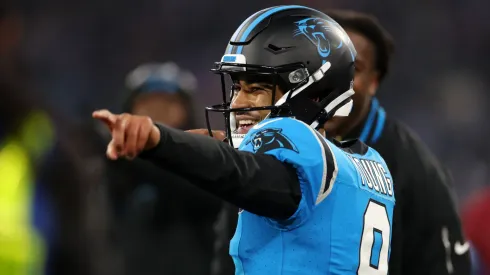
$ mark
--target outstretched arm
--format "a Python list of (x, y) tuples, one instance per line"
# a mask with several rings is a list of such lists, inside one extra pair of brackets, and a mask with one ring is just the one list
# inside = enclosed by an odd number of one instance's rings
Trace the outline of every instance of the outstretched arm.
[(112, 139), (107, 148), (107, 156), (111, 159), (141, 157), (150, 161), (163, 169), (170, 170), (189, 180), (193, 184), (220, 197), (225, 200), (239, 207), (256, 214), (277, 219), (285, 219), (291, 216), (296, 210), (301, 197), (300, 187), (296, 171), (291, 165), (284, 163), (269, 155), (248, 153), (236, 150), (227, 144), (205, 136), (188, 133), (160, 125), (155, 125), (149, 117), (135, 116), (128, 114), (116, 115), (104, 110), (94, 112), (93, 117), (102, 121), (107, 125), (112, 134)]

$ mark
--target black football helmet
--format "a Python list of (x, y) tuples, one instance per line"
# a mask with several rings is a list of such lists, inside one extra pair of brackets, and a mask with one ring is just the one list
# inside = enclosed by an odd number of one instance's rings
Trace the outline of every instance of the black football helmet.
[[(271, 110), (269, 117), (292, 116), (317, 129), (322, 127), (325, 122), (335, 114), (347, 116), (353, 106), (350, 97), (355, 93), (352, 89), (356, 51), (347, 34), (333, 19), (321, 12), (304, 6), (287, 5), (268, 8), (255, 13), (243, 22), (233, 35), (220, 62), (216, 62), (212, 71), (221, 75), (223, 98), (223, 103), (206, 108), (206, 117), (209, 133), (212, 137), (208, 113), (210, 111), (224, 113), (227, 138), (232, 146), (238, 147), (245, 135), (235, 133), (236, 125), (234, 113), (258, 110)], [(250, 76), (270, 77), (275, 92), (277, 84), (285, 93), (277, 102), (271, 102), (270, 106), (247, 108), (230, 108), (233, 97), (233, 90), (226, 86), (225, 76), (229, 75), (232, 79), (240, 74)], [(271, 97), (274, 101), (275, 93)]]

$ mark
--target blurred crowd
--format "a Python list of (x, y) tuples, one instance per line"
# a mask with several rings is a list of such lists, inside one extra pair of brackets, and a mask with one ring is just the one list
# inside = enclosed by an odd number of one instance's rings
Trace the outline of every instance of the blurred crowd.
[[(106, 107), (114, 111), (120, 111), (127, 96), (124, 78), (129, 71), (143, 63), (173, 61), (193, 72), (198, 80), (198, 87), (194, 97), (196, 105), (194, 117), (198, 126), (204, 126), (203, 107), (220, 101), (220, 85), (217, 77), (209, 73), (212, 64), (223, 54), (224, 46), (236, 27), (254, 11), (272, 5), (293, 3), (293, 1), (205, 1), (90, 1), (69, 5), (61, 0), (27, 1), (26, 34), (22, 51), (31, 73), (30, 85), (52, 105), (65, 114), (78, 120), (89, 120), (88, 114), (95, 108)], [(333, 8), (350, 8), (375, 14), (396, 40), (396, 51), (392, 72), (381, 89), (379, 96), (391, 116), (400, 118), (417, 131), (429, 146), (452, 170), (458, 185), (458, 198), (463, 200), (474, 190), (485, 185), (489, 181), (488, 168), (488, 150), (483, 143), (490, 136), (489, 127), (482, 127), (489, 112), (484, 104), (490, 100), (486, 88), (489, 84), (485, 74), (489, 70), (488, 53), (490, 23), (484, 11), (490, 8), (488, 2), (479, 0), (460, 1), (455, 0), (375, 2), (356, 0), (343, 1), (295, 1), (294, 4), (306, 4), (320, 9)]]
[[(150, 116), (156, 121), (181, 129), (204, 128), (204, 106), (220, 102), (220, 80), (209, 72), (212, 63), (221, 57), (228, 39), (242, 20), (258, 9), (292, 1), (207, 1), (105, 0), (70, 3), (58, 0), (35, 1), (21, 0), (0, 6), (0, 133), (1, 140), (0, 163), (2, 181), (18, 181), (20, 188), (12, 190), (2, 183), (0, 189), (0, 274), (22, 274), (27, 269), (51, 268), (52, 273), (67, 274), (210, 274), (213, 249), (213, 227), (222, 202), (193, 187), (169, 171), (162, 171), (141, 160), (112, 162), (105, 159), (105, 146), (109, 139), (108, 133), (91, 119), (90, 114), (96, 107)], [(455, 199), (461, 211), (467, 234), (470, 238), (475, 230), (490, 230), (483, 222), (490, 217), (490, 148), (486, 142), (490, 137), (490, 128), (485, 120), (490, 115), (489, 79), (485, 75), (489, 71), (490, 23), (486, 12), (490, 7), (490, 2), (478, 0), (393, 1), (383, 2), (350, 0), (346, 1), (294, 1), (320, 9), (346, 7), (375, 14), (393, 35), (397, 48), (392, 71), (378, 95), (388, 113), (413, 127), (429, 147), (451, 171), (455, 180)], [(478, 241), (480, 251), (490, 251), (490, 238)], [(489, 253), (480, 253), (478, 261), (490, 261)], [(212, 123), (221, 129), (221, 118), (217, 116)], [(52, 263), (47, 268), (40, 263), (48, 260)], [(20, 229), (32, 222), (31, 230)]]

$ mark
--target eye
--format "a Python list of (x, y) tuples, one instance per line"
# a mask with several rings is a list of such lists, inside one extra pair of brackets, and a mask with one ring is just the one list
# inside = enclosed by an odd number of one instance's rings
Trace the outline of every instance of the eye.
[(250, 92), (253, 93), (259, 91), (263, 91), (264, 89), (260, 87), (252, 87), (251, 89), (250, 87)]

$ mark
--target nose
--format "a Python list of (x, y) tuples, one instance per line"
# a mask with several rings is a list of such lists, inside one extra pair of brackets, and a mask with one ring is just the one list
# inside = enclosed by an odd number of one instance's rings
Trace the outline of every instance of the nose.
[(232, 100), (231, 107), (232, 108), (247, 108), (252, 107), (250, 99), (247, 93), (242, 90), (241, 90), (237, 92)]

